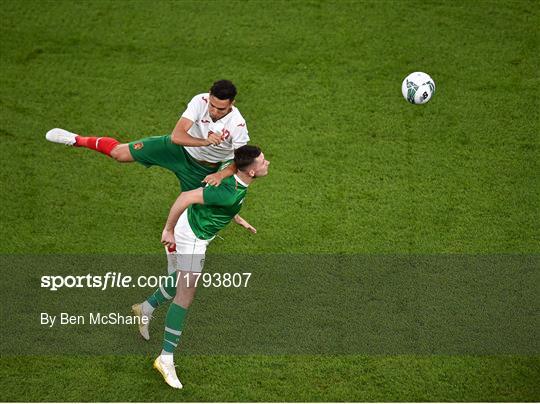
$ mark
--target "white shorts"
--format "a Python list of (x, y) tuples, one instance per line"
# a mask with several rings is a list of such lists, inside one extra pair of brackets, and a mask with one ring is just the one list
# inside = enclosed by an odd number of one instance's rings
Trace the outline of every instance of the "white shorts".
[(188, 221), (187, 208), (180, 217), (174, 229), (174, 233), (176, 245), (174, 249), (165, 248), (166, 250), (168, 262), (168, 273), (171, 274), (179, 270), (194, 272), (202, 272), (204, 265), (206, 248), (213, 239), (203, 240), (196, 237), (191, 228)]

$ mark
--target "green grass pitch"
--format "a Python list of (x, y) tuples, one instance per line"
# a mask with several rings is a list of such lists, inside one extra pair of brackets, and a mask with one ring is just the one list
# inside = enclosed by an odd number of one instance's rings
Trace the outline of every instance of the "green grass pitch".
[[(239, 89), (237, 104), (248, 123), (252, 143), (262, 145), (271, 164), (270, 176), (254, 185), (242, 214), (260, 230), (254, 237), (231, 225), (209, 249), (213, 253), (350, 254), (532, 254), (540, 253), (539, 106), (539, 4), (535, 1), (287, 1), (257, 2), (44, 1), (2, 0), (0, 4), (0, 156), (2, 160), (0, 254), (159, 254), (162, 223), (179, 189), (173, 175), (157, 168), (146, 170), (137, 164), (121, 165), (86, 150), (66, 149), (45, 142), (44, 133), (55, 126), (81, 133), (114, 136), (123, 141), (170, 132), (191, 96), (207, 90), (214, 79), (231, 78)], [(540, 401), (540, 355), (532, 355), (199, 355), (181, 357), (180, 376), (187, 386), (180, 392), (170, 390), (151, 368), (152, 357), (141, 355), (105, 356), (29, 355), (1, 355), (1, 401)], [(401, 80), (411, 71), (425, 71), (433, 77), (438, 89), (427, 106), (411, 106), (400, 95)], [(2, 267), (2, 285), (9, 281), (9, 268)], [(9, 305), (3, 300), (1, 316), (9, 316)]]

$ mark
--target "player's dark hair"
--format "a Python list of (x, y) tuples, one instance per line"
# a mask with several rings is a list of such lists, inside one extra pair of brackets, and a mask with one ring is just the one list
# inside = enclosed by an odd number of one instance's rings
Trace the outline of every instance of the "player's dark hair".
[(256, 158), (260, 155), (262, 151), (258, 146), (250, 145), (244, 145), (234, 151), (234, 162), (236, 165), (237, 169), (243, 171), (253, 163)]
[(216, 97), (221, 100), (228, 100), (233, 101), (237, 93), (236, 88), (232, 82), (228, 80), (221, 80), (214, 82), (210, 90), (210, 94)]

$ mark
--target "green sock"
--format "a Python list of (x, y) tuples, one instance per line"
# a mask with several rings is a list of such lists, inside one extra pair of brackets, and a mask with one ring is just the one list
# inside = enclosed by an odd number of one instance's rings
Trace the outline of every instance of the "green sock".
[(184, 319), (188, 310), (180, 306), (173, 302), (171, 302), (166, 316), (165, 325), (164, 338), (162, 347), (164, 352), (172, 354), (174, 350), (177, 346), (179, 342), (182, 331)]
[(176, 276), (177, 276), (176, 272), (167, 277), (164, 285), (160, 285), (156, 290), (147, 300), (154, 309), (174, 297), (176, 293)]

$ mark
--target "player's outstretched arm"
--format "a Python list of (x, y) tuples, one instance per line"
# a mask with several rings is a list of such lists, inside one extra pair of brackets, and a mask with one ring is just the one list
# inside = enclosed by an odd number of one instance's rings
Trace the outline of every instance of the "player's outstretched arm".
[(162, 235), (161, 242), (167, 247), (171, 247), (175, 244), (174, 235), (174, 229), (179, 218), (184, 211), (192, 204), (204, 204), (203, 193), (203, 188), (199, 188), (191, 191), (182, 192), (171, 207)]
[(239, 215), (237, 213), (234, 218), (235, 223), (245, 228), (249, 231), (254, 234), (258, 233), (257, 232), (256, 228), (255, 228), (243, 218)]
[(212, 174), (206, 176), (203, 180), (203, 182), (213, 186), (218, 186), (220, 185), (222, 180), (231, 176), (235, 174), (237, 170), (236, 165), (233, 161), (233, 163), (229, 165), (222, 170)]
[(194, 123), (192, 121), (182, 116), (177, 123), (172, 133), (171, 138), (172, 142), (178, 145), (193, 147), (209, 146), (213, 144), (216, 145), (220, 144), (222, 140), (221, 135), (219, 135), (212, 133), (209, 134), (207, 139), (201, 139), (195, 138), (189, 135), (188, 131)]

